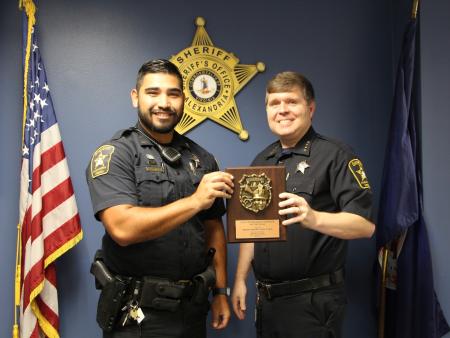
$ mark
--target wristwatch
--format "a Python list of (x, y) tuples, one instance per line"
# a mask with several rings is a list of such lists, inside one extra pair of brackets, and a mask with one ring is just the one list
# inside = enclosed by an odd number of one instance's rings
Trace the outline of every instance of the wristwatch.
[(228, 287), (224, 287), (226, 288), (213, 288), (212, 292), (213, 296), (219, 295), (223, 295), (230, 296), (230, 288)]

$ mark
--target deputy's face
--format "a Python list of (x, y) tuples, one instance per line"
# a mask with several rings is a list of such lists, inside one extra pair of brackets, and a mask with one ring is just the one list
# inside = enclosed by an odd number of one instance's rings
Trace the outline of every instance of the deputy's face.
[(176, 125), (180, 120), (183, 113), (184, 103), (184, 97), (179, 80), (175, 75), (162, 73), (152, 73), (144, 75), (139, 91), (133, 88), (131, 95), (133, 106), (138, 109), (138, 114), (142, 124), (150, 131), (163, 134), (172, 132)]
[(285, 92), (267, 94), (267, 102), (266, 107), (268, 122), (268, 124), (272, 132), (279, 137), (283, 147), (293, 147), (305, 134), (310, 127), (312, 122), (312, 118), (315, 108), (314, 100), (308, 103), (299, 87), (295, 86), (291, 91)]

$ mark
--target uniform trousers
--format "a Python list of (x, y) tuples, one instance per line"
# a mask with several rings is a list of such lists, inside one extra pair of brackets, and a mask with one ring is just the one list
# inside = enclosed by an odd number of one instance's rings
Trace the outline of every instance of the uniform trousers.
[(257, 338), (338, 338), (342, 337), (342, 326), (346, 301), (346, 297), (343, 283), (339, 283), (322, 289), (291, 295), (276, 297), (268, 299), (262, 291), (257, 298), (256, 317)]
[(150, 308), (143, 308), (145, 319), (139, 324), (134, 321), (123, 327), (118, 323), (113, 332), (103, 332), (103, 338), (206, 338), (206, 320), (209, 307), (209, 303), (197, 304), (183, 299), (178, 309), (174, 312), (163, 310), (158, 310)]

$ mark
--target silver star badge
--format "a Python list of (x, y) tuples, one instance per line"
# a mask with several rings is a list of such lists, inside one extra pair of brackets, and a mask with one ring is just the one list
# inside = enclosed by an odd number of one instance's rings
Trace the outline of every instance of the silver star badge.
[(303, 174), (304, 174), (306, 169), (310, 167), (310, 165), (305, 161), (307, 160), (302, 160), (304, 161), (299, 162), (297, 166), (297, 170), (295, 171), (299, 171)]
[(192, 159), (191, 161), (195, 162), (193, 163), (196, 169), (200, 167), (200, 160), (197, 155), (193, 154), (192, 155)]

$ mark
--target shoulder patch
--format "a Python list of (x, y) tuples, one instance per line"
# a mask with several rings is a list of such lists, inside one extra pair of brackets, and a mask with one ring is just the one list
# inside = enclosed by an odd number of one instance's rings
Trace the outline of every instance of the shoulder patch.
[(368, 179), (365, 173), (362, 162), (358, 159), (353, 159), (349, 161), (348, 166), (359, 186), (363, 189), (370, 189), (370, 185), (369, 184)]
[(97, 177), (109, 173), (109, 166), (115, 147), (111, 145), (103, 145), (96, 150), (93, 155), (91, 160), (91, 164), (90, 166), (92, 179)]

